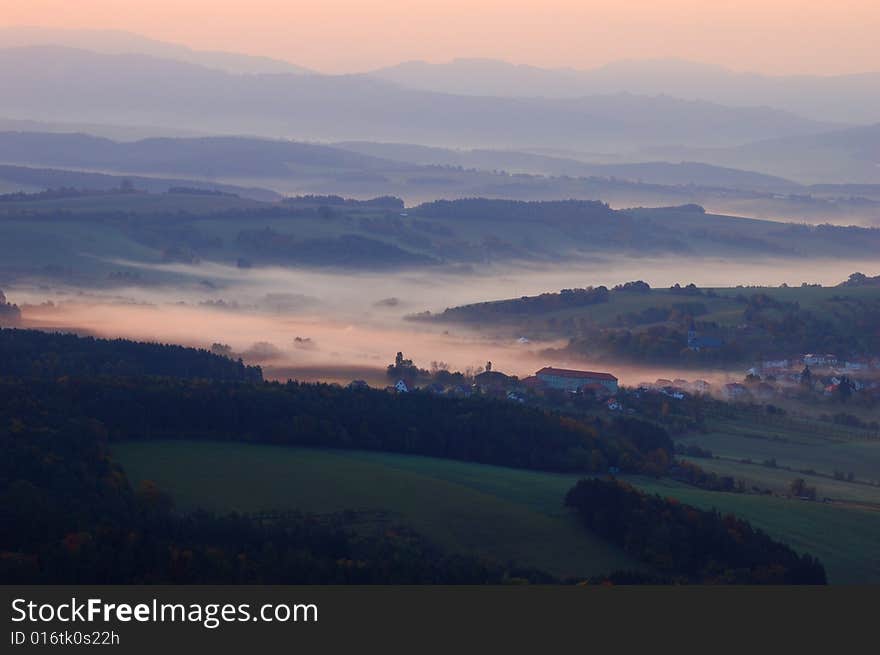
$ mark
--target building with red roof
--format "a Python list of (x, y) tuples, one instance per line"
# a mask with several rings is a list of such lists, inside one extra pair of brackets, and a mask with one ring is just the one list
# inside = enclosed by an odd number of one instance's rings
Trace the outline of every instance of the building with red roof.
[(611, 373), (565, 369), (550, 367), (545, 367), (535, 373), (539, 381), (548, 387), (570, 391), (577, 391), (590, 385), (600, 385), (612, 393), (616, 393), (618, 389), (618, 378)]

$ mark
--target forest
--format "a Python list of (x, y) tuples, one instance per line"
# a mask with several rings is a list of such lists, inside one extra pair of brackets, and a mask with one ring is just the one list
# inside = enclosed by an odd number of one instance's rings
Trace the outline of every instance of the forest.
[(45, 378), (52, 379), (69, 376), (86, 377), (169, 377), (187, 379), (204, 379), (249, 382), (258, 382), (263, 379), (260, 367), (244, 365), (240, 360), (236, 361), (203, 350), (175, 345), (139, 342), (123, 339), (112, 340), (79, 336), (69, 333), (45, 332), (36, 330), (4, 329), (0, 331), (0, 376), (18, 378)]
[(64, 378), (55, 380), (0, 379), (4, 401), (0, 411), (0, 420), (51, 430), (64, 430), (69, 422), (96, 425), (112, 439), (191, 438), (334, 448), (352, 448), (414, 454), (538, 470), (604, 472), (612, 465), (623, 471), (663, 473), (674, 449), (666, 432), (636, 418), (588, 424), (538, 409), (493, 399), (440, 397), (427, 393), (394, 394), (374, 389), (347, 389), (325, 384), (216, 382), (167, 378)]
[(592, 479), (579, 481), (566, 497), (566, 505), (575, 509), (585, 525), (618, 545), (655, 569), (679, 582), (706, 584), (826, 584), (825, 570), (819, 561), (808, 555), (800, 555), (734, 516), (699, 509), (673, 500), (645, 494), (622, 482)]

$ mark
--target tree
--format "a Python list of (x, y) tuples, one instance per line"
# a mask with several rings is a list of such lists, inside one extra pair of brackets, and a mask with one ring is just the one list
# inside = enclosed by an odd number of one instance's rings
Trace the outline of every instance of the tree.
[(844, 376), (837, 386), (837, 397), (842, 403), (846, 403), (852, 395), (853, 389), (853, 385), (851, 381), (848, 377)]
[(811, 370), (807, 364), (801, 373), (800, 378), (800, 384), (804, 389), (811, 390), (813, 383)]

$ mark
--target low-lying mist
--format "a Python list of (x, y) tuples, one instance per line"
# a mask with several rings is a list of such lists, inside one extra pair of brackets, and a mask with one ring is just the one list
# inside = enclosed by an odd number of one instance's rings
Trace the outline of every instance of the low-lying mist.
[[(719, 287), (813, 283), (836, 285), (855, 270), (876, 275), (876, 262), (811, 261), (758, 262), (717, 260), (613, 258), (568, 266), (546, 267), (524, 266), (462, 271), (434, 269), (394, 273), (344, 273), (297, 269), (263, 268), (244, 270), (217, 264), (152, 266), (179, 279), (179, 284), (83, 289), (21, 283), (5, 290), (11, 301), (21, 305), (25, 327), (67, 330), (100, 336), (176, 343), (207, 348), (221, 343), (231, 355), (262, 366), (268, 378), (346, 382), (360, 377), (374, 384), (385, 384), (384, 369), (399, 350), (421, 367), (430, 368), (432, 363), (463, 371), (476, 369), (491, 360), (494, 369), (525, 377), (544, 365), (588, 367), (590, 362), (572, 359), (551, 361), (539, 353), (563, 343), (527, 341), (482, 330), (404, 320), (407, 315), (475, 302), (537, 294), (566, 288), (606, 285), (641, 279), (658, 288), (677, 283)], [(612, 371), (626, 384), (676, 377), (722, 380), (725, 373), (605, 364), (594, 365)]]

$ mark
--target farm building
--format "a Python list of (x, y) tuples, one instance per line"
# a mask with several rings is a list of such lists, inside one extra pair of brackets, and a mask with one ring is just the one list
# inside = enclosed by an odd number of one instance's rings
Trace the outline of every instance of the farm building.
[(609, 373), (563, 369), (550, 367), (545, 367), (534, 374), (540, 382), (549, 387), (570, 391), (577, 391), (588, 385), (597, 384), (612, 392), (616, 392), (618, 388), (618, 378)]

